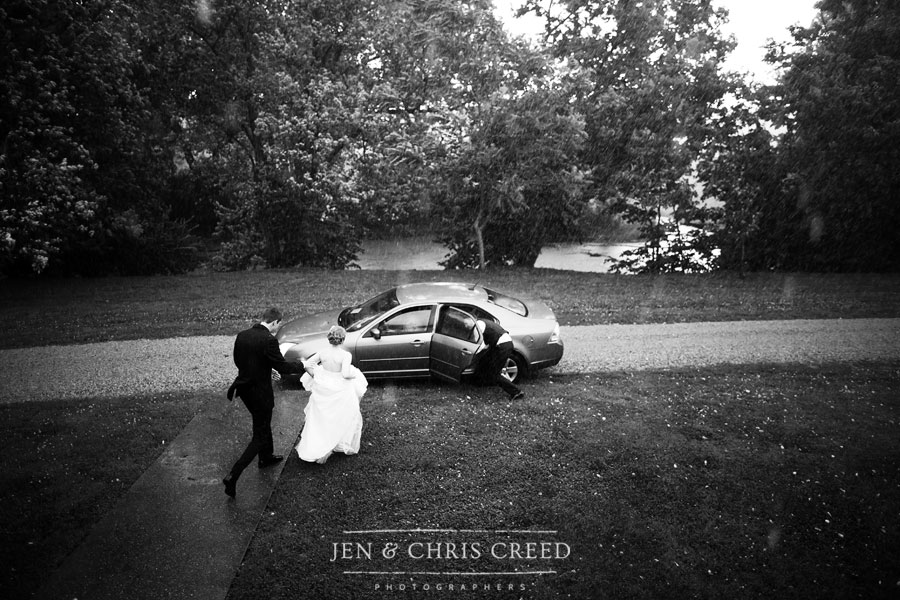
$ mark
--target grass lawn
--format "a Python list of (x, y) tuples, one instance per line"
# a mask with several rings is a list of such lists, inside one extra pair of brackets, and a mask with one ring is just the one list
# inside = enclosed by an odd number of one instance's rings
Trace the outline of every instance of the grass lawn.
[[(512, 404), (495, 389), (438, 387), (433, 384), (375, 385), (364, 400), (365, 427), (361, 454), (351, 457), (337, 455), (324, 466), (305, 464), (292, 454), (228, 598), (382, 598), (430, 586), (425, 597), (558, 598), (894, 598), (900, 581), (900, 401), (897, 394), (899, 365), (835, 365), (822, 368), (763, 366), (567, 376), (541, 379), (529, 386), (526, 401)], [(556, 573), (530, 576), (400, 575), (344, 574), (352, 571), (431, 572), (492, 572), (548, 570)], [(553, 555), (561, 542), (560, 557), (510, 559), (512, 543), (550, 542)], [(390, 529), (487, 530), (483, 532), (437, 532), (343, 533)], [(519, 529), (552, 532), (539, 535), (494, 533)], [(389, 559), (380, 553), (389, 544), (396, 544), (397, 555)], [(334, 544), (351, 543), (347, 558), (341, 545), (335, 561)]]

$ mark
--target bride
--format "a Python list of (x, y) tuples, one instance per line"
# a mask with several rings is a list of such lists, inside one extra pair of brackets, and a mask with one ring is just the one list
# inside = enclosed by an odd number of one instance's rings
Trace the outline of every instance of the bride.
[(334, 451), (355, 455), (359, 450), (362, 426), (362, 418), (359, 406), (359, 401), (367, 389), (367, 381), (364, 375), (351, 364), (352, 355), (341, 347), (347, 333), (342, 327), (334, 326), (328, 332), (329, 348), (313, 355), (303, 363), (306, 373), (300, 378), (304, 388), (311, 392), (305, 411), (305, 422), (296, 451), (302, 460), (324, 464)]

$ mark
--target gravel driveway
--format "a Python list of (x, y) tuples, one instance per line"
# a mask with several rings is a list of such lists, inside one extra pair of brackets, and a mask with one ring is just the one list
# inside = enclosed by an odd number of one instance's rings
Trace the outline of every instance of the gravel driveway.
[[(750, 321), (672, 324), (579, 326), (561, 328), (566, 350), (562, 362), (549, 372), (553, 373), (654, 369), (658, 368), (750, 363), (790, 363), (817, 364), (837, 361), (900, 360), (900, 319), (855, 319), (843, 320)], [(0, 404), (28, 401), (202, 390), (225, 390), (236, 373), (231, 358), (233, 336), (211, 336), (0, 350)]]

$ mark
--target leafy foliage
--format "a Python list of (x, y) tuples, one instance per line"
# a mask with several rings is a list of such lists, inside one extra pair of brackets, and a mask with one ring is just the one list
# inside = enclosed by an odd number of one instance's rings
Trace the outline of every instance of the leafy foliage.
[(467, 268), (497, 265), (533, 266), (543, 245), (564, 235), (585, 211), (585, 198), (581, 193), (584, 176), (575, 166), (584, 136), (582, 120), (567, 105), (564, 94), (549, 87), (526, 92), (519, 97), (496, 97), (492, 106), (483, 109), (480, 122), (473, 123), (471, 135), (447, 166), (447, 196), (438, 206), (444, 226), (442, 240), (453, 252), (442, 264), (451, 268)]
[(718, 231), (723, 268), (829, 271), (893, 271), (900, 267), (900, 239), (896, 233), (900, 224), (900, 125), (900, 6), (896, 2), (819, 2), (820, 18), (808, 28), (794, 28), (792, 45), (771, 46), (768, 59), (782, 69), (778, 83), (744, 95), (748, 102), (724, 112), (719, 120), (718, 141), (711, 145), (702, 171), (709, 193), (724, 203)]
[[(605, 0), (575, 0), (559, 6), (534, 0), (527, 7), (546, 19), (548, 36), (557, 57), (573, 60), (581, 71), (575, 92), (586, 120), (587, 139), (582, 158), (591, 175), (591, 196), (617, 210), (628, 221), (639, 225), (652, 255), (667, 235), (664, 220), (695, 212), (697, 199), (691, 179), (698, 152), (710, 135), (709, 122), (714, 107), (732, 87), (733, 81), (721, 72), (721, 65), (734, 43), (720, 33), (725, 13), (704, 0), (656, 0), (644, 2), (621, 2)], [(673, 261), (647, 261), (646, 269), (677, 267), (680, 256)]]
[(95, 159), (84, 135), (84, 123), (100, 116), (91, 112), (103, 107), (89, 103), (108, 89), (99, 75), (111, 67), (121, 51), (107, 19), (90, 11), (77, 3), (61, 2), (50, 8), (41, 2), (23, 0), (4, 4), (0, 11), (0, 19), (5, 24), (0, 42), (0, 139), (3, 143), (0, 158), (0, 195), (4, 199), (0, 213), (0, 267), (5, 271), (43, 271), (65, 243), (90, 236), (97, 228), (95, 213), (104, 198), (94, 183)]
[[(357, 43), (355, 3), (324, 4), (259, 2), (248, 8), (241, 3), (226, 3), (182, 26), (187, 30), (183, 41), (190, 50), (192, 75), (186, 82), (181, 110), (184, 124), (178, 133), (187, 168), (206, 179), (211, 173), (220, 195), (216, 203), (220, 249), (212, 264), (221, 269), (306, 265), (342, 268), (350, 263), (358, 250), (349, 216), (356, 202), (351, 158), (355, 142), (352, 114), (357, 89), (351, 48)], [(210, 65), (216, 66), (207, 87), (190, 87), (205, 78)]]
[[(133, 272), (127, 264), (131, 255), (119, 252), (119, 245), (107, 242), (126, 211), (139, 221), (132, 234), (165, 229), (171, 224), (165, 212), (159, 208), (160, 170), (165, 158), (157, 144), (142, 75), (144, 67), (136, 42), (140, 36), (134, 15), (126, 4), (113, 0), (85, 3), (70, 1), (47, 3), (34, 0), (13, 0), (0, 9), (0, 19), (4, 23), (0, 67), (0, 148), (0, 191), (4, 200), (0, 212), (0, 271), (22, 273), (93, 271), (95, 264), (85, 263), (78, 257), (90, 248), (105, 248), (105, 261), (114, 272)], [(167, 235), (135, 241), (145, 247), (167, 242)]]
[(65, 259), (49, 266), (46, 273), (69, 275), (76, 273), (83, 276), (180, 274), (190, 271), (199, 265), (199, 243), (192, 231), (192, 226), (184, 221), (142, 222), (133, 210), (117, 214), (101, 231), (95, 234), (88, 242), (80, 243), (70, 248), (64, 248)]
[(607, 259), (611, 264), (611, 273), (702, 273), (710, 271), (715, 267), (720, 250), (714, 244), (715, 237), (701, 229), (684, 229), (673, 222), (660, 222), (658, 232), (654, 232), (649, 243), (632, 250), (625, 250), (618, 259)]
[[(731, 104), (720, 106), (713, 118), (714, 132), (703, 149), (698, 164), (698, 175), (704, 186), (704, 194), (716, 202), (717, 206), (709, 211), (708, 227), (713, 230), (713, 238), (721, 253), (717, 260), (720, 267), (742, 271), (748, 269), (776, 269), (793, 249), (790, 244), (797, 239), (795, 231), (790, 230), (789, 204), (785, 203), (779, 172), (776, 136), (759, 117), (758, 105), (752, 101), (753, 90), (743, 89)], [(760, 241), (764, 237), (769, 238), (765, 245), (769, 252), (769, 256), (762, 256)], [(765, 203), (777, 211), (767, 214), (761, 209)]]
[(370, 88), (360, 104), (367, 107), (368, 117), (364, 123), (366, 144), (359, 153), (359, 174), (361, 209), (359, 219), (369, 236), (380, 237), (407, 231), (433, 230), (429, 208), (434, 200), (434, 192), (442, 187), (441, 166), (448, 154), (448, 141), (464, 135), (469, 122), (469, 111), (479, 103), (484, 94), (494, 89), (498, 68), (485, 63), (501, 33), (489, 10), (490, 4), (483, 1), (463, 3), (452, 1), (398, 1), (378, 4), (372, 12), (368, 26), (370, 46), (363, 56)]
[(900, 167), (900, 12), (900, 3), (857, 0), (846, 2), (820, 2), (821, 19), (810, 28), (794, 30), (797, 53), (783, 56), (773, 49), (772, 59), (785, 69), (780, 85), (770, 92), (773, 123), (786, 128), (781, 155), (786, 185), (790, 185), (790, 200), (797, 209), (798, 227), (804, 229), (804, 244), (790, 265), (794, 268), (821, 270), (883, 270), (900, 268)]
[[(707, 0), (570, 0), (565, 3), (525, 0), (522, 9), (545, 18), (545, 47), (508, 39), (489, 0), (198, 0), (194, 2), (99, 0), (94, 2), (11, 0), (0, 8), (0, 263), (1, 274), (182, 272), (198, 264), (198, 243), (216, 247), (211, 266), (222, 269), (306, 266), (353, 268), (362, 237), (433, 231), (451, 251), (445, 266), (533, 265), (544, 243), (593, 235), (602, 223), (622, 218), (638, 228), (647, 245), (618, 264), (625, 271), (693, 270), (718, 247), (717, 269), (897, 270), (898, 256), (900, 133), (900, 10), (896, 2), (822, 0), (818, 22), (795, 30), (792, 44), (771, 47), (770, 60), (782, 69), (778, 84), (755, 89), (721, 68), (734, 42), (721, 34), (727, 14)], [(671, 237), (686, 224), (713, 234)]]

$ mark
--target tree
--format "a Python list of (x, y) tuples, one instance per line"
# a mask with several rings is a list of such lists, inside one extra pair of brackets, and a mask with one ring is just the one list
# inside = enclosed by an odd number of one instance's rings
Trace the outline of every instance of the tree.
[(179, 34), (172, 44), (178, 52), (161, 60), (175, 90), (164, 104), (176, 125), (174, 143), (184, 167), (217, 190), (217, 235), (222, 245), (213, 264), (224, 269), (305, 265), (341, 268), (351, 263), (359, 247), (350, 216), (357, 204), (354, 168), (360, 110), (359, 56), (365, 43), (360, 16), (370, 7), (356, 2), (301, 2), (289, 0), (260, 0), (252, 2), (197, 3), (198, 9), (169, 15)]
[(133, 15), (123, 3), (113, 0), (85, 3), (66, 0), (50, 3), (33, 0), (11, 0), (0, 8), (2, 26), (0, 57), (0, 198), (0, 269), (5, 273), (38, 273), (49, 270), (82, 271), (96, 266), (94, 249), (105, 248), (108, 256), (114, 240), (137, 239), (147, 232), (160, 162), (151, 139), (143, 135), (148, 114), (145, 90), (139, 82), (140, 61), (132, 43), (138, 33)]
[[(735, 43), (722, 37), (720, 28), (726, 17), (725, 10), (714, 8), (709, 0), (650, 0), (639, 2), (623, 0), (571, 0), (559, 6), (551, 2), (529, 0), (525, 8), (546, 19), (546, 36), (558, 57), (572, 59), (583, 72), (587, 83), (580, 88), (577, 100), (585, 116), (588, 139), (584, 147), (583, 159), (591, 174), (591, 195), (639, 226), (651, 248), (659, 249), (669, 226), (662, 217), (691, 212), (697, 200), (691, 181), (697, 155), (707, 136), (712, 107), (730, 88), (733, 82), (721, 72), (721, 64)], [(677, 265), (679, 261), (650, 261), (650, 268)]]
[[(392, 224), (427, 222), (430, 229), (431, 209), (439, 216), (458, 208), (454, 190), (458, 191), (465, 160), (478, 161), (467, 153), (479, 151), (470, 144), (476, 128), (485, 125), (498, 111), (498, 102), (523, 92), (548, 70), (539, 55), (524, 45), (510, 42), (496, 18), (490, 1), (431, 0), (390, 2), (377, 12), (379, 22), (369, 28), (371, 47), (365, 56), (375, 83), (369, 104), (377, 108), (368, 126), (384, 127), (382, 137), (370, 136), (373, 142), (366, 152), (366, 180), (378, 184), (370, 187), (364, 205), (370, 219), (381, 229)], [(459, 225), (466, 231), (461, 238), (472, 238), (473, 230), (468, 222), (460, 225), (451, 220), (454, 232)]]
[(542, 247), (549, 241), (557, 239), (575, 224), (584, 210), (585, 200), (582, 191), (584, 176), (576, 165), (584, 136), (583, 123), (577, 114), (572, 114), (565, 94), (554, 88), (535, 88), (515, 97), (497, 96), (481, 114), (481, 120), (472, 124), (468, 140), (448, 165), (446, 197), (439, 207), (445, 234), (440, 237), (452, 252), (443, 264), (448, 267), (484, 268), (489, 265), (511, 265), (533, 267)]
[[(810, 270), (871, 271), (896, 270), (900, 265), (900, 163), (900, 2), (875, 0), (823, 0), (817, 4), (821, 16), (808, 28), (793, 28), (793, 46), (772, 46), (768, 59), (782, 69), (778, 84), (765, 91), (764, 116), (784, 132), (779, 145), (779, 155), (790, 214), (785, 216), (791, 223), (799, 242), (780, 266), (786, 268)], [(770, 213), (778, 209), (767, 204), (763, 209)]]
[(793, 28), (791, 43), (770, 46), (768, 60), (781, 69), (777, 84), (742, 91), (737, 96), (742, 100), (720, 110), (715, 139), (708, 145), (700, 169), (708, 193), (722, 202), (717, 238), (721, 250), (720, 267), (747, 270), (895, 270), (899, 264), (896, 230), (900, 220), (897, 137), (900, 132), (900, 66), (897, 40), (900, 30), (897, 2), (819, 2), (820, 17), (808, 28)]
[[(376, 123), (390, 124), (391, 130), (367, 152), (369, 178), (387, 186), (380, 190), (371, 188), (365, 207), (375, 207), (374, 215), (406, 216), (427, 211), (441, 222), (441, 240), (451, 249), (450, 266), (515, 263), (533, 265), (542, 239), (559, 219), (544, 220), (551, 227), (540, 228), (541, 217), (560, 199), (555, 216), (566, 215), (565, 203), (575, 186), (561, 180), (573, 173), (574, 149), (581, 143), (581, 128), (562, 98), (546, 79), (550, 71), (540, 55), (523, 44), (510, 41), (493, 13), (491, 1), (430, 0), (390, 2), (373, 34), (371, 49), (365, 56), (379, 82)], [(536, 180), (545, 175), (545, 185), (561, 184), (550, 192)], [(552, 140), (538, 138), (544, 134), (557, 137)], [(542, 157), (540, 144), (548, 144)]]
[(469, 108), (477, 103), (477, 97), (493, 76), (493, 68), (481, 69), (483, 62), (476, 49), (483, 45), (484, 18), (491, 15), (489, 2), (461, 2), (457, 0), (396, 0), (378, 3), (364, 16), (368, 43), (360, 58), (368, 87), (362, 105), (366, 107), (366, 118), (361, 120), (364, 142), (359, 160), (362, 208), (359, 215), (369, 234), (379, 236), (405, 231), (413, 233), (430, 229), (431, 189), (441, 188), (439, 165), (446, 155), (446, 141), (457, 139), (466, 123)]

